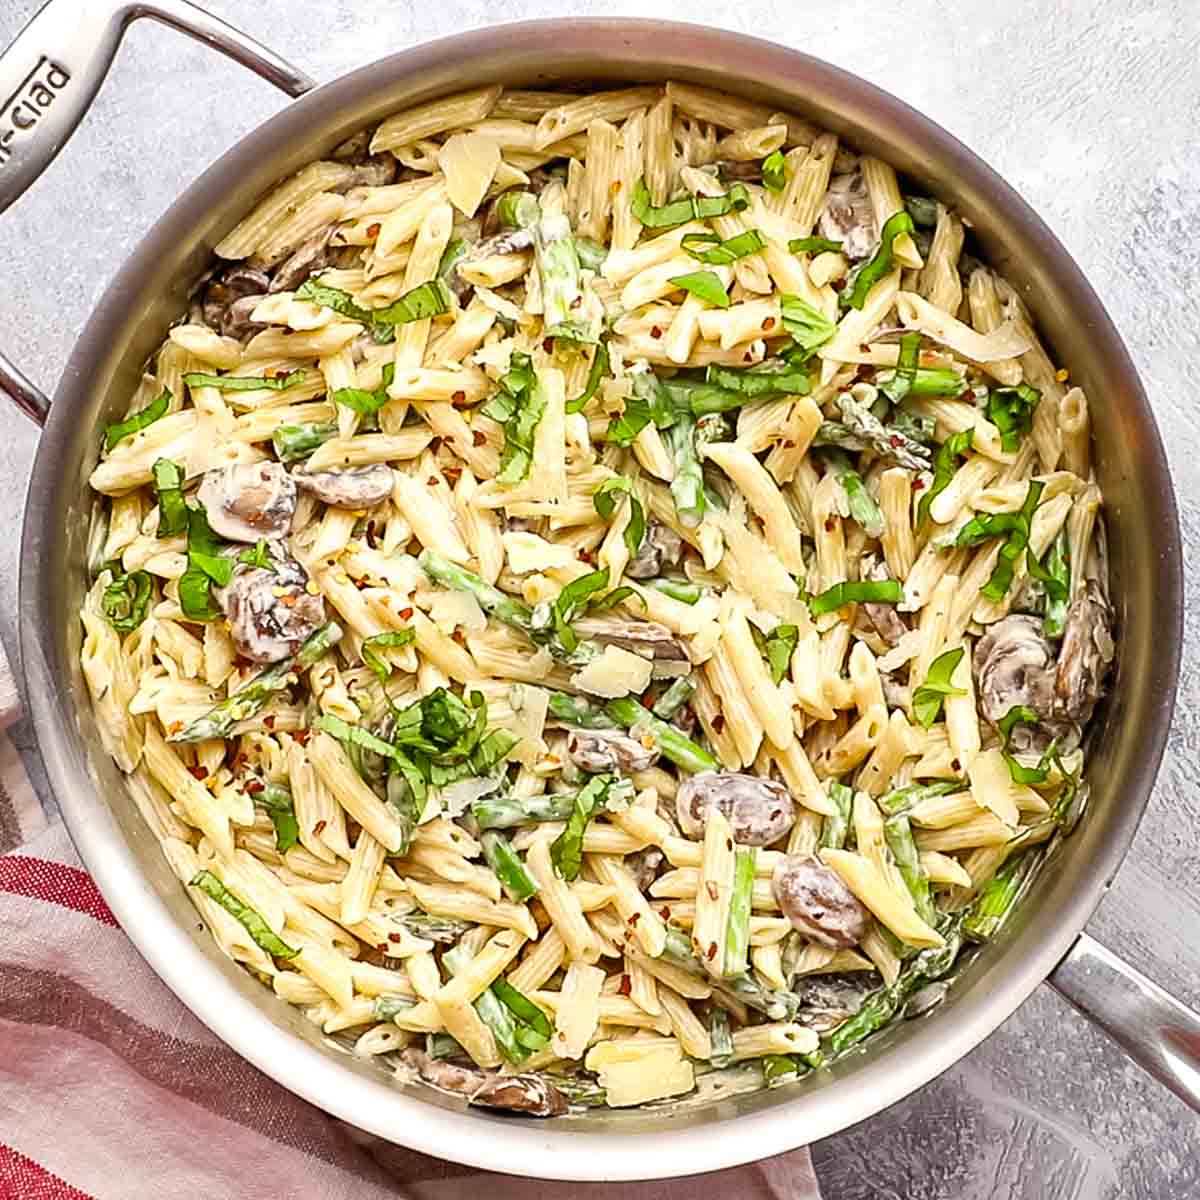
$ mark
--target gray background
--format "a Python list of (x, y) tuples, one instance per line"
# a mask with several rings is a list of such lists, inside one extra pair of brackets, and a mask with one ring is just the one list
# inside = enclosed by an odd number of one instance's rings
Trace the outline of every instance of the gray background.
[[(644, 0), (608, 4), (586, 0), (449, 0), (415, 5), (386, 0), (207, 0), (209, 6), (324, 80), (388, 51), (495, 21), (547, 16), (628, 15), (682, 18), (771, 37), (851, 69), (914, 105), (966, 142), (1026, 196), (1079, 261), (1122, 330), (1152, 398), (1173, 466), (1188, 552), (1200, 556), (1200, 426), (1193, 373), (1200, 358), (1200, 9), (1195, 0), (827, 0), (694, 0), (682, 7)], [(1044, 986), (1002, 1029), (939, 1081), (870, 1122), (813, 1148), (827, 1200), (1041, 1200), (1199, 1196), (1198, 1121), (1179, 1101), (1145, 1077)], [(69, 149), (27, 197), (0, 219), (0, 335), (5, 350), (45, 389), (52, 389), (77, 333), (113, 273), (158, 213), (216, 156), (285, 101), (267, 85), (165, 29), (138, 23), (92, 113)], [(1189, 612), (1183, 678), (1167, 758), (1133, 851), (1089, 928), (1186, 1001), (1200, 1008), (1200, 705), (1200, 643), (1195, 612)], [(37, 437), (30, 423), (0, 406), (0, 637), (14, 662), (19, 520)], [(0, 45), (14, 36), (42, 0), (1, 0)], [(41, 784), (29, 731), (19, 726), (15, 734)]]

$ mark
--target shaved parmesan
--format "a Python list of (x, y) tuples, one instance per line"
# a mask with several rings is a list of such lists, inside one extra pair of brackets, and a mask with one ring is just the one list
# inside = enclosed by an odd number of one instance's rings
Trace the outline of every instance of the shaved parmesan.
[(471, 132), (453, 134), (442, 146), (437, 155), (438, 163), (445, 177), (447, 193), (453, 205), (468, 218), (474, 215), (492, 183), (500, 163), (500, 151), (496, 142), (482, 134)]
[(502, 535), (509, 568), (513, 573), (519, 575), (569, 566), (577, 561), (572, 546), (552, 543), (533, 533), (522, 531), (510, 531)]
[(607, 1104), (612, 1107), (627, 1107), (686, 1093), (695, 1087), (695, 1078), (692, 1064), (683, 1058), (682, 1049), (674, 1038), (657, 1039), (629, 1039), (601, 1042), (592, 1048), (585, 1060), (585, 1068), (596, 1073), (601, 1085), (605, 1090)]
[(622, 648), (609, 645), (600, 655), (572, 677), (572, 684), (590, 694), (606, 698), (615, 698), (631, 694), (640, 695), (647, 689), (651, 678), (652, 665), (650, 661)]
[(472, 633), (482, 633), (487, 627), (486, 618), (475, 597), (471, 593), (454, 591), (439, 591), (433, 595), (428, 614), (443, 634), (451, 635), (456, 628), (462, 628)]

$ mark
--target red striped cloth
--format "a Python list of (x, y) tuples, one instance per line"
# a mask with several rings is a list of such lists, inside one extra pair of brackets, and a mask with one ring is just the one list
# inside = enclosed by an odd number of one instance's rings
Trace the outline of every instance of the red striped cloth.
[(481, 1173), (394, 1146), (334, 1119), (281, 1088), (219, 1041), (182, 1006), (140, 958), (81, 865), (61, 823), (46, 825), (19, 758), (7, 737), (0, 732), (0, 852), (0, 918), (0, 1200), (371, 1200), (452, 1200), (484, 1193), (492, 1200), (682, 1200), (820, 1200), (806, 1149), (743, 1168), (667, 1183), (592, 1185), (544, 1183)]

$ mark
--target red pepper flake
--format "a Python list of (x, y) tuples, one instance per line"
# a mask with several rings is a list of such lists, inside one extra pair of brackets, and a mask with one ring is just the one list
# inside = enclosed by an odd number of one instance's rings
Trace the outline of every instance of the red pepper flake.
[(706, 954), (707, 961), (711, 961), (715, 958), (717, 950), (717, 946), (715, 942), (709, 944)]
[(628, 923), (631, 927), (635, 926), (640, 918), (640, 912), (634, 912), (628, 919)]
[(859, 349), (861, 353), (865, 354), (869, 354), (871, 351), (870, 344), (863, 342), (865, 343), (860, 343)]
[(482, 432), (477, 430), (473, 432), (472, 437), (473, 445), (477, 447), (484, 445), (487, 440), (486, 435)]
[(629, 974), (623, 974), (619, 985), (618, 992), (619, 995), (628, 997), (630, 995), (632, 986)]
[(436, 488), (440, 482), (439, 477), (432, 475), (427, 478), (427, 485), (432, 488)]
[(924, 480), (918, 477), (912, 482), (912, 491), (917, 492), (923, 490), (926, 485)]
[(845, 286), (845, 281), (842, 279), (836, 279), (830, 281), (829, 285), (837, 292), (842, 291)]
[(904, 444), (904, 440), (899, 434), (893, 434), (888, 441), (893, 448), (899, 448)]
[(622, 186), (622, 181), (618, 179), (619, 180), (613, 180), (610, 184), (610, 192), (615, 194), (621, 190)]
[(572, 309), (576, 309), (580, 307), (583, 301), (582, 294), (580, 294), (573, 299), (569, 307)]
[(368, 237), (373, 239), (378, 237), (381, 231), (381, 223), (373, 223), (367, 228), (366, 232)]
[(750, 351), (746, 351), (743, 356), (743, 361), (747, 363), (754, 363), (753, 355)]
[(310, 731), (306, 729), (299, 729), (292, 732), (292, 737), (298, 744), (302, 746), (306, 745), (310, 737)]
[(398, 933), (388, 933), (388, 941), (394, 943), (399, 943), (403, 941), (402, 935)]
[(401, 619), (406, 620), (410, 619), (413, 615), (414, 611), (412, 607), (407, 607), (399, 611), (398, 615)]
[(732, 839), (727, 839), (727, 852), (732, 852), (734, 848), (734, 844)]
[(768, 316), (762, 321), (761, 327), (764, 331), (772, 329), (775, 324), (775, 318)]
[(950, 764), (953, 771), (958, 772), (961, 770), (961, 765), (960, 761), (957, 757), (952, 759)]
[(719, 892), (716, 884), (713, 880), (706, 881), (706, 890), (710, 900), (717, 901), (719, 896)]
[(542, 347), (544, 352), (548, 354), (553, 352), (554, 348), (554, 339), (551, 337), (547, 337), (543, 340)]
[(319, 835), (326, 827), (327, 822), (322, 819), (315, 824), (313, 829), (314, 835)]
[(459, 389), (452, 393), (452, 402), (457, 405), (461, 405), (466, 403), (467, 397), (464, 390)]
[(276, 722), (276, 714), (268, 714), (263, 719), (263, 723), (265, 727), (271, 730), (274, 730)]
[(725, 727), (725, 720), (722, 714), (716, 714), (712, 719), (711, 725), (714, 732), (718, 734), (722, 733)]
[(253, 796), (265, 791), (265, 786), (260, 780), (252, 779), (245, 784), (245, 789), (246, 794)]
[(668, 921), (672, 915), (669, 906), (664, 905), (659, 909), (659, 914), (664, 921)]
[(783, 442), (783, 447), (786, 449), (794, 449), (796, 446), (795, 440), (788, 439)]
[(653, 325), (650, 330), (650, 336), (655, 339), (660, 339), (663, 335), (663, 330), (657, 325)]
[(190, 774), (196, 779), (202, 781), (208, 776), (208, 771), (204, 766), (197, 765), (187, 767)]
[(454, 483), (458, 480), (461, 475), (461, 468), (456, 466), (446, 466), (443, 470), (444, 475), (449, 482)]

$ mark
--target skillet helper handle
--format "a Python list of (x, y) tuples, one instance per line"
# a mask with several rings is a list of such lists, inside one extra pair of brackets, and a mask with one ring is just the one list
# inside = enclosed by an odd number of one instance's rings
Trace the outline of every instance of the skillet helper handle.
[(1049, 982), (1074, 1007), (1114, 1040), (1126, 1054), (1196, 1111), (1200, 1113), (1200, 1016), (1085, 933), (1050, 975)]
[[(128, 24), (146, 16), (168, 25), (224, 53), (292, 96), (300, 96), (315, 86), (314, 80), (256, 41), (187, 0), (49, 0), (0, 56), (0, 214), (16, 201), (54, 160), (86, 113), (108, 71)], [(29, 417), (43, 425), (49, 412), (49, 399), (14, 365), (0, 353), (0, 386)]]

